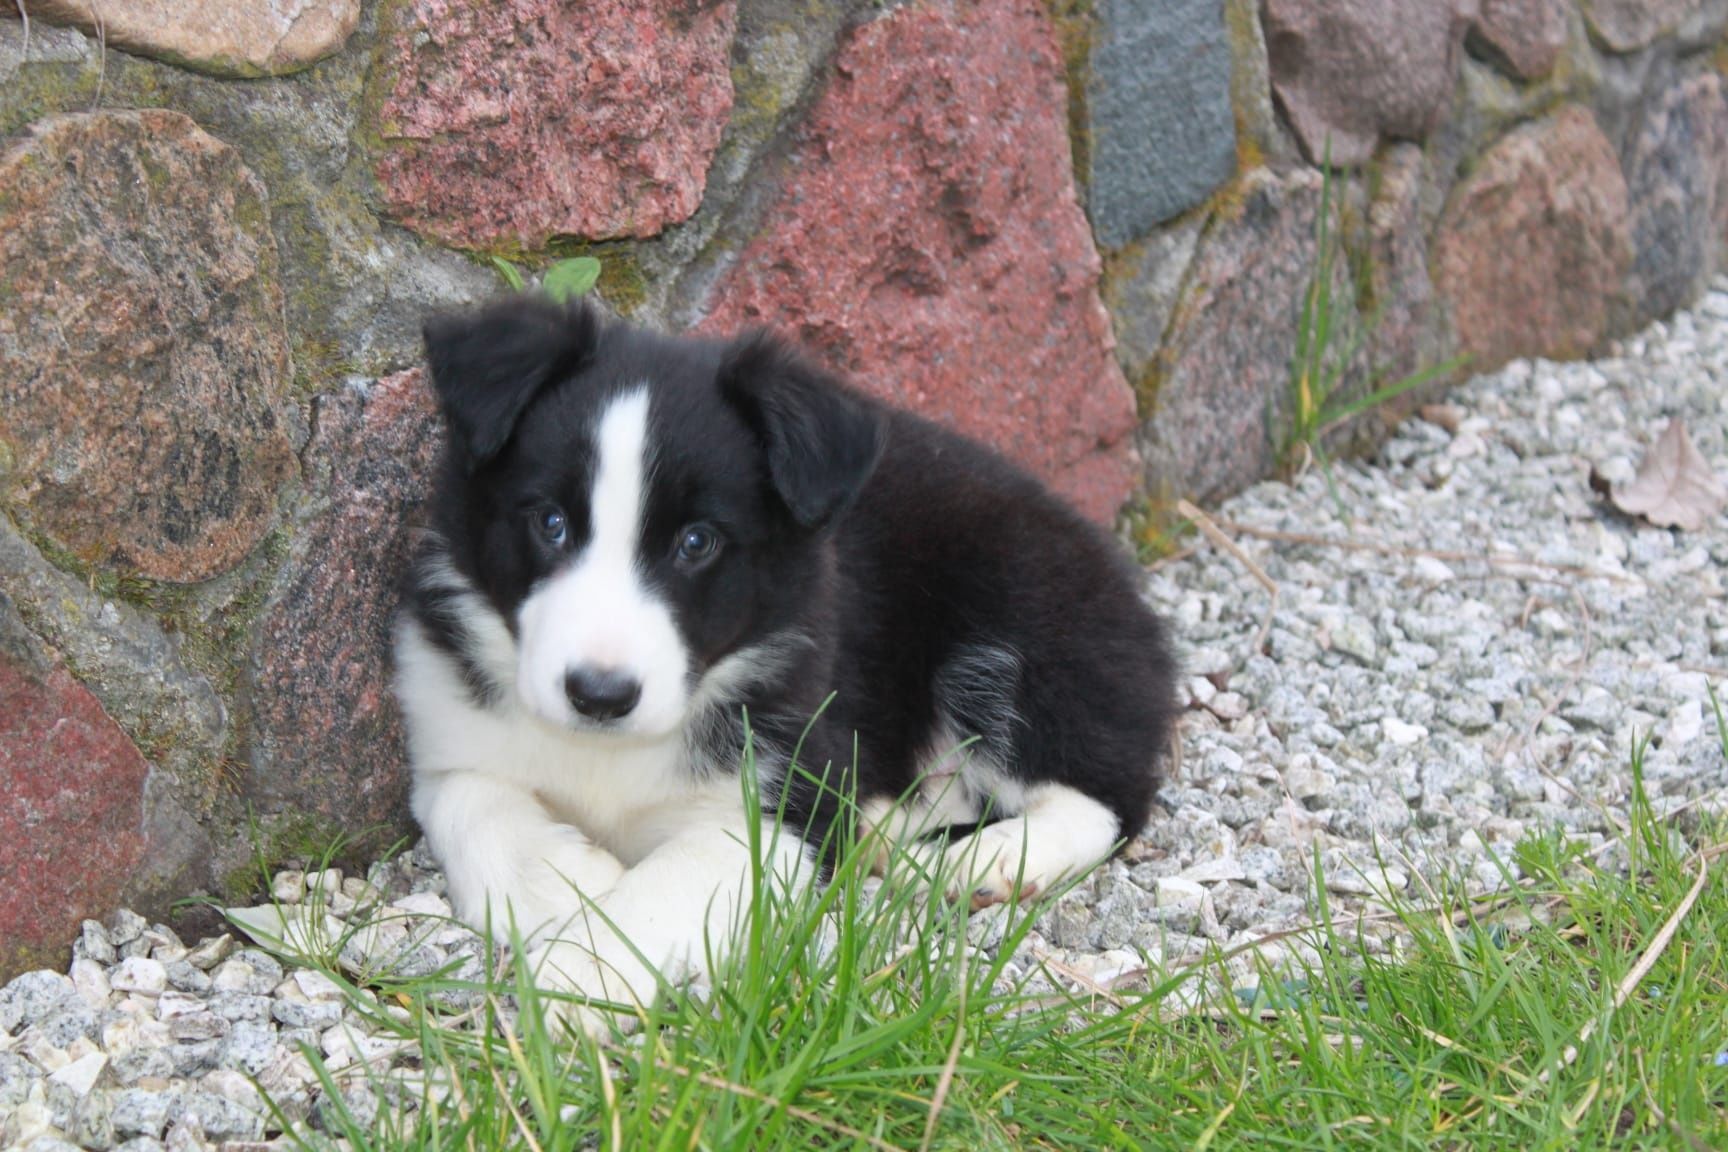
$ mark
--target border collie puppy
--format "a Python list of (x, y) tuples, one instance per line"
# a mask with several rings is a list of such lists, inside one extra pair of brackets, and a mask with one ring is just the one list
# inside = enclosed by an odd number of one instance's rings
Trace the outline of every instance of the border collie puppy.
[[(767, 866), (809, 876), (847, 797), (867, 831), (904, 843), (975, 906), (1032, 894), (1093, 867), (1146, 821), (1173, 718), (1173, 668), (1164, 629), (1140, 598), (1138, 573), (1117, 543), (993, 451), (833, 380), (763, 333), (727, 342), (670, 338), (600, 319), (590, 307), (521, 297), (427, 323), (426, 356), (449, 436), (423, 545), (412, 568), (397, 632), (397, 680), (413, 761), (413, 810), (444, 868), (457, 914), (505, 939), (513, 926), (534, 949), (542, 983), (601, 999), (647, 1003), (660, 973), (677, 976), (723, 942), (747, 892), (752, 828), (786, 820)], [(761, 810), (746, 810), (738, 780), (746, 718), (761, 782)]]

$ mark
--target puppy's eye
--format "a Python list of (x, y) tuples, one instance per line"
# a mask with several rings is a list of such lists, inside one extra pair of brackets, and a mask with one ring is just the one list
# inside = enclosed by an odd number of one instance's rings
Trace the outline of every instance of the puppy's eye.
[(678, 558), (688, 564), (695, 564), (709, 559), (718, 549), (720, 543), (718, 534), (711, 528), (705, 525), (693, 525), (685, 528), (680, 535), (677, 551)]
[(536, 531), (545, 542), (555, 547), (561, 547), (566, 543), (568, 536), (568, 525), (566, 516), (562, 511), (554, 507), (544, 507), (533, 514)]

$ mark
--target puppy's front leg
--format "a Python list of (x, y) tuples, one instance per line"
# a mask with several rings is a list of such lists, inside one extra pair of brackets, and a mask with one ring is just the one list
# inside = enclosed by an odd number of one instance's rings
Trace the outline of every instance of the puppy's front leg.
[[(752, 855), (743, 818), (733, 821), (699, 824), (674, 835), (627, 871), (598, 903), (600, 912), (546, 945), (536, 957), (542, 983), (555, 983), (592, 998), (646, 1007), (657, 990), (657, 974), (673, 980), (706, 970), (709, 949), (720, 958), (749, 902)], [(790, 829), (778, 832), (765, 820), (761, 840), (765, 869), (795, 884), (806, 882), (815, 870), (804, 845)], [(611, 1020), (606, 1012), (578, 1007), (566, 1015), (590, 1034), (603, 1033)]]
[(419, 775), (414, 784), (413, 809), (447, 877), (451, 899), (458, 916), (484, 931), (490, 914), (491, 932), (501, 942), (508, 942), (512, 923), (523, 940), (541, 940), (572, 929), (572, 924), (591, 912), (590, 902), (601, 900), (625, 872), (619, 861), (572, 826), (554, 820), (532, 794), (492, 777), (460, 771)]

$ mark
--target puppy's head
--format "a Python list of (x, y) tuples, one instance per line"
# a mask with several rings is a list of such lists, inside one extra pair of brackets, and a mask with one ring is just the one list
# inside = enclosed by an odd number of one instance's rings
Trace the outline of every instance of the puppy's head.
[(525, 297), (427, 323), (427, 362), (449, 431), (442, 530), (457, 569), (486, 595), (515, 639), (514, 690), (534, 716), (565, 729), (655, 739), (678, 732), (694, 704), (749, 676), (751, 663), (786, 642), (816, 589), (827, 532), (864, 486), (883, 447), (885, 420), (876, 405), (815, 370), (769, 336), (754, 334), (729, 344), (672, 339), (600, 320), (587, 305), (564, 306)]

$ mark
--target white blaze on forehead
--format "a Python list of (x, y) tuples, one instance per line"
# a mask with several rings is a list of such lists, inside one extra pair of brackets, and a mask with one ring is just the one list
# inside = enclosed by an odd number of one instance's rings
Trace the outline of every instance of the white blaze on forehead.
[(582, 563), (633, 572), (643, 516), (643, 490), (647, 463), (646, 440), (649, 397), (644, 389), (618, 398), (603, 412), (596, 439), (596, 465), (590, 507), (590, 537)]
[(649, 393), (641, 388), (613, 399), (602, 411), (594, 436), (595, 464), (589, 499), (587, 540), (568, 564), (531, 592), (518, 611), (521, 645), (519, 686), (526, 704), (541, 718), (560, 725), (585, 726), (565, 697), (566, 674), (583, 666), (620, 672), (642, 684), (641, 701), (629, 715), (608, 726), (609, 730), (648, 735), (665, 735), (678, 727), (686, 708), (688, 656), (668, 605), (644, 585), (639, 554), (650, 460), (648, 442)]

